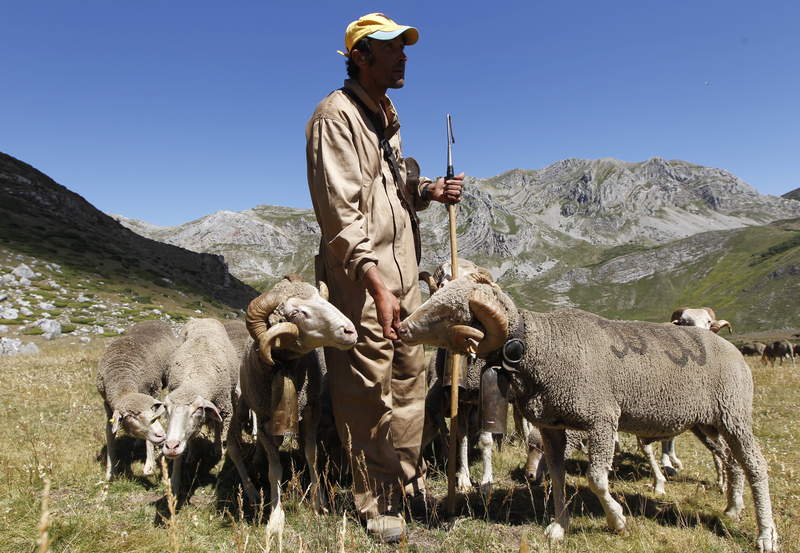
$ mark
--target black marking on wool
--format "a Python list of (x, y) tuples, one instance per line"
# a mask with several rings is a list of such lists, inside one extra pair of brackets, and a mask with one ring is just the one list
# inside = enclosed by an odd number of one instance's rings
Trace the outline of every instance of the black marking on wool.
[(694, 343), (695, 347), (691, 348), (682, 343), (673, 333), (668, 334), (670, 338), (676, 345), (678, 354), (666, 349), (664, 352), (673, 363), (681, 367), (686, 366), (690, 359), (696, 364), (703, 367), (707, 362), (707, 353), (703, 342), (698, 334), (693, 332), (681, 333), (688, 336)]

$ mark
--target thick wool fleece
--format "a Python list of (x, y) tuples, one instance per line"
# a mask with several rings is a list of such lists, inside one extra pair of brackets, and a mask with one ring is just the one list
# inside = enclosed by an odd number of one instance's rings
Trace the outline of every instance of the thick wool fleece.
[(150, 408), (152, 404), (141, 396), (129, 394), (145, 394), (154, 398), (158, 397), (163, 385), (171, 356), (178, 346), (178, 341), (169, 325), (161, 321), (143, 321), (132, 326), (126, 335), (114, 340), (105, 351), (98, 365), (96, 384), (99, 393), (113, 410), (136, 412), (140, 412)]

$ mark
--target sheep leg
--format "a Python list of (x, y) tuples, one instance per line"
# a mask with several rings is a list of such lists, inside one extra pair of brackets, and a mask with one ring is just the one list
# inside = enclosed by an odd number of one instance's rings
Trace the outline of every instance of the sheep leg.
[(306, 461), (308, 466), (311, 483), (311, 489), (312, 507), (316, 513), (327, 512), (327, 509), (323, 489), (320, 484), (317, 466), (317, 439), (320, 416), (319, 410), (309, 405), (305, 410), (303, 417), (304, 441), (304, 450)]
[(612, 467), (615, 445), (616, 428), (611, 425), (598, 425), (589, 432), (588, 438), (589, 460), (589, 467), (587, 475), (589, 486), (601, 502), (606, 515), (607, 524), (610, 530), (620, 533), (624, 531), (626, 522), (621, 505), (611, 496), (608, 483), (608, 472)]
[(640, 447), (645, 454), (650, 465), (653, 476), (653, 485), (654, 493), (658, 495), (664, 495), (666, 479), (660, 468), (656, 459), (652, 442), (645, 443), (640, 437), (638, 440)]
[(233, 462), (238, 472), (249, 501), (255, 507), (258, 503), (258, 495), (255, 487), (250, 477), (242, 457), (241, 448), (241, 428), (238, 416), (240, 407), (238, 407), (231, 419), (231, 423), (229, 427), (227, 439), (227, 454)]
[(691, 430), (713, 454), (721, 459), (726, 469), (728, 484), (726, 489), (727, 503), (725, 514), (737, 520), (744, 507), (743, 499), (744, 479), (744, 474), (740, 465), (736, 462), (726, 441), (720, 437), (718, 430), (709, 426), (700, 426)]
[(545, 458), (549, 469), (554, 500), (555, 520), (545, 528), (545, 536), (552, 541), (562, 541), (569, 525), (570, 516), (565, 504), (565, 477), (564, 454), (566, 446), (565, 430), (541, 428), (541, 432)]
[(280, 481), (283, 473), (282, 465), (280, 461), (278, 446), (273, 442), (273, 437), (269, 435), (260, 427), (258, 433), (258, 441), (267, 453), (268, 463), (268, 475), (270, 487), (270, 504), (274, 510), (279, 504), (280, 497), (279, 492)]
[(543, 460), (543, 447), (541, 435), (537, 429), (531, 425), (530, 430), (526, 438), (526, 442), (528, 451), (525, 468), (525, 477), (535, 485), (540, 484), (543, 480), (546, 463)]
[[(172, 494), (178, 502), (180, 502), (181, 492), (182, 470), (183, 459), (187, 452), (186, 450), (181, 454), (173, 459), (172, 468), (172, 473), (170, 476), (170, 485)], [(188, 443), (187, 448), (188, 450)]]
[[(732, 425), (727, 428), (721, 429), (725, 441), (728, 445), (731, 456), (745, 472), (750, 485), (754, 503), (759, 532), (757, 540), (757, 544), (760, 552), (773, 552), (778, 551), (778, 537), (773, 518), (768, 478), (767, 463), (748, 423)], [(729, 491), (735, 483), (729, 481)]]
[(493, 452), (493, 446), (494, 442), (492, 433), (482, 431), (479, 436), (478, 441), (478, 447), (481, 452), (483, 467), (483, 472), (480, 485), (481, 493), (486, 497), (490, 496), (493, 482), (492, 462)]
[(714, 453), (712, 456), (713, 458), (717, 475), (717, 486), (720, 491), (724, 493), (726, 489), (727, 484), (726, 471), (724, 461), (721, 457)]
[(469, 451), (469, 447), (467, 431), (467, 414), (462, 410), (456, 418), (455, 425), (451, 418), (451, 428), (455, 427), (455, 431), (451, 433), (451, 439), (457, 439), (459, 444), (458, 457), (458, 468), (456, 476), (456, 487), (458, 492), (463, 493), (468, 493), (472, 488), (472, 484), (469, 471), (469, 461), (468, 457)]
[(665, 473), (671, 476), (675, 476), (679, 470), (683, 468), (682, 462), (677, 456), (675, 452), (675, 438), (661, 441), (662, 456), (661, 461)]
[(528, 444), (528, 438), (530, 434), (532, 425), (524, 418), (521, 411), (517, 405), (513, 405), (512, 410), (515, 428), (515, 435), (525, 443)]
[(149, 440), (145, 439), (146, 453), (146, 460), (143, 469), (143, 474), (147, 476), (153, 475), (155, 473), (156, 461), (156, 453), (154, 444)]
[(108, 404), (104, 402), (104, 407), (106, 412), (105, 427), (107, 445), (106, 454), (106, 480), (111, 481), (115, 475), (118, 463), (115, 434), (112, 431), (112, 425), (111, 418), (113, 413)]

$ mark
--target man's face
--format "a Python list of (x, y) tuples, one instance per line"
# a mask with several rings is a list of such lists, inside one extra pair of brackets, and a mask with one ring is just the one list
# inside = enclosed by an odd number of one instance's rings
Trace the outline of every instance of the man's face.
[(374, 39), (371, 43), (373, 58), (370, 62), (359, 64), (364, 77), (370, 80), (377, 86), (384, 89), (393, 88), (400, 88), (404, 86), (405, 66), (407, 58), (404, 52), (405, 43), (402, 35), (388, 41)]

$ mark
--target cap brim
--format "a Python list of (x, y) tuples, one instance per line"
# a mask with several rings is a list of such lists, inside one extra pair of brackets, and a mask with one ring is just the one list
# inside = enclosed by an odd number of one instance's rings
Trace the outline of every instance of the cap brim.
[(418, 40), (419, 33), (416, 28), (406, 26), (402, 26), (397, 29), (390, 31), (376, 31), (368, 35), (369, 38), (380, 40), (391, 40), (401, 35), (404, 35), (405, 45), (414, 45)]

